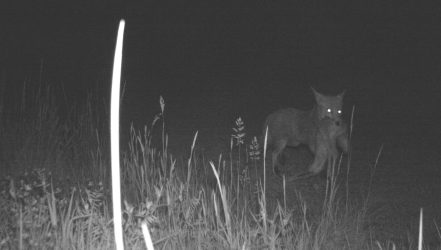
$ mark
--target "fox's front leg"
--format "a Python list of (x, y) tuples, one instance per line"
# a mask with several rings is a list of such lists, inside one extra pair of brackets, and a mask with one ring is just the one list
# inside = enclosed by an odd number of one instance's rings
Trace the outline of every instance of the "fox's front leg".
[(308, 171), (314, 175), (319, 173), (324, 169), (326, 161), (327, 161), (328, 155), (329, 154), (327, 146), (325, 143), (324, 143), (316, 145), (314, 160), (308, 168)]
[(329, 153), (326, 144), (319, 144), (321, 145), (316, 145), (314, 148), (315, 153), (315, 157), (311, 165), (309, 166), (307, 171), (298, 174), (287, 179), (288, 182), (297, 180), (309, 178), (321, 172), (325, 166), (325, 164), (328, 158)]
[(348, 153), (349, 151), (350, 145), (348, 135), (349, 134), (345, 133), (337, 137), (337, 144), (340, 149), (345, 153)]

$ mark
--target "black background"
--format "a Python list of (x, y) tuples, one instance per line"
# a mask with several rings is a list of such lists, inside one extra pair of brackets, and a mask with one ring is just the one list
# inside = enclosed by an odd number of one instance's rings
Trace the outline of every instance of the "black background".
[(193, 114), (192, 119), (218, 119), (224, 121), (215, 125), (232, 124), (235, 117), (241, 115), (246, 117), (258, 128), (266, 115), (274, 109), (286, 106), (311, 107), (313, 98), (308, 86), (313, 86), (323, 93), (334, 94), (347, 89), (346, 113), (356, 104), (356, 126), (368, 128), (379, 128), (374, 135), (378, 136), (411, 134), (431, 139), (438, 135), (441, 67), (441, 5), (435, 2), (381, 1), (350, 2), (338, 4), (320, 4), (314, 1), (294, 1), (279, 3), (267, 1), (238, 2), (218, 1), (170, 1), (114, 2), (95, 1), (62, 3), (64, 2), (4, 3), (0, 11), (1, 27), (0, 69), (2, 82), (10, 89), (20, 88), (24, 82), (35, 83), (41, 81), (56, 85), (62, 84), (72, 101), (79, 101), (90, 91), (97, 90), (104, 97), (109, 95), (113, 52), (118, 21), (123, 17), (126, 21), (123, 79), (127, 86), (123, 106), (123, 120), (147, 123), (158, 110), (158, 96), (163, 95), (168, 105), (170, 117)]

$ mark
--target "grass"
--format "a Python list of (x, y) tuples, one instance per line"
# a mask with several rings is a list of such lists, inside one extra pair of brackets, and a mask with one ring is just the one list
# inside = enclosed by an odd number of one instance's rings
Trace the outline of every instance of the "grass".
[[(146, 222), (156, 249), (396, 249), (394, 242), (376, 240), (369, 228), (368, 200), (350, 201), (344, 188), (349, 186), (340, 171), (341, 162), (330, 166), (332, 177), (326, 185), (325, 194), (319, 213), (310, 212), (316, 209), (303, 198), (301, 191), (296, 191), (298, 207), (287, 207), (287, 190), (284, 182), (281, 199), (269, 195), (264, 155), (259, 154), (257, 139), (248, 146), (244, 120), (237, 119), (229, 153), (220, 155), (217, 160), (208, 161), (198, 153), (197, 130), (192, 145), (181, 145), (192, 150), (183, 160), (168, 153), (168, 138), (165, 128), (165, 101), (160, 98), (160, 111), (151, 124), (140, 130), (131, 126), (128, 147), (123, 151), (121, 163), (123, 202), (123, 221), (124, 243), (127, 249), (145, 249), (141, 225)], [(106, 119), (98, 119), (100, 111), (96, 97), (90, 96), (85, 104), (76, 106), (65, 117), (61, 116), (54, 97), (56, 90), (40, 85), (31, 97), (27, 96), (28, 103), (14, 107), (2, 104), (1, 128), (2, 166), (8, 166), (1, 184), (0, 205), (0, 249), (114, 249), (109, 174), (109, 150)], [(3, 112), (8, 109), (14, 110), (20, 115), (12, 117)], [(160, 145), (153, 144), (153, 137), (159, 137)], [(398, 249), (413, 249), (410, 243)]]

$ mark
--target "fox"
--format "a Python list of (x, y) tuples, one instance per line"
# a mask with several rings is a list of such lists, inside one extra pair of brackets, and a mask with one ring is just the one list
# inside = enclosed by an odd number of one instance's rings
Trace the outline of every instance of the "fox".
[(325, 167), (327, 162), (332, 165), (337, 158), (339, 153), (339, 149), (345, 153), (349, 152), (349, 135), (347, 126), (342, 117), (343, 113), (343, 102), (345, 91), (333, 96), (321, 94), (311, 87), (315, 100), (315, 104), (311, 110), (302, 110), (294, 108), (287, 108), (278, 110), (268, 115), (264, 123), (263, 139), (267, 130), (267, 146), (268, 150), (271, 154), (273, 172), (280, 177), (279, 164), (279, 158), (281, 154), (286, 147), (296, 147), (302, 144), (307, 146), (314, 156), (312, 163), (308, 166), (307, 171), (295, 175), (288, 178), (289, 181), (306, 178), (316, 175), (322, 171)]

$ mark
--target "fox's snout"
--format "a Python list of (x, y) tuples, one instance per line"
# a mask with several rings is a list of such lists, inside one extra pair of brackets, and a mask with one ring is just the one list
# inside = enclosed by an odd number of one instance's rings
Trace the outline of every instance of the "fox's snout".
[(330, 121), (331, 123), (332, 124), (338, 127), (343, 125), (343, 121), (341, 116), (332, 116), (328, 115), (321, 119), (326, 119)]

